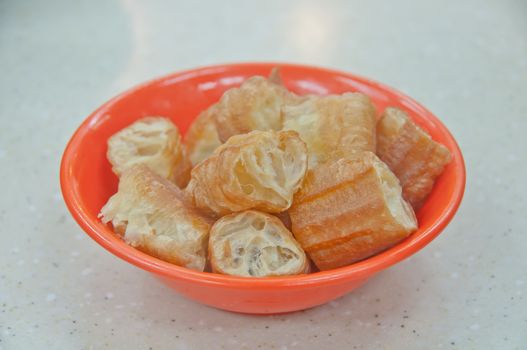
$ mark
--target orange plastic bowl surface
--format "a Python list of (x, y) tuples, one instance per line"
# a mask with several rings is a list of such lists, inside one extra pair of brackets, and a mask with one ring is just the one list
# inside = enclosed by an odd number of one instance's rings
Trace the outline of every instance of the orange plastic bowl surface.
[[(343, 295), (363, 284), (370, 277), (420, 250), (440, 233), (453, 217), (461, 201), (465, 185), (465, 170), (462, 155), (454, 139), (447, 129), (432, 113), (410, 98), (392, 88), (348, 73), (310, 66), (276, 63), (244, 63), (206, 67), (175, 73), (138, 86), (108, 101), (86, 119), (71, 138), (64, 152), (60, 172), (61, 187), (66, 204), (77, 222), (96, 242), (115, 255), (155, 275), (170, 287), (189, 298), (214, 307), (238, 312), (259, 314), (288, 312), (320, 305)], [(369, 95), (380, 112), (387, 106), (401, 107), (436, 140), (450, 149), (453, 159), (438, 180), (426, 203), (418, 212), (419, 229), (404, 241), (378, 255), (346, 267), (305, 275), (271, 278), (243, 278), (195, 271), (167, 263), (143, 253), (129, 246), (113, 233), (111, 227), (103, 224), (97, 218), (100, 209), (117, 189), (118, 179), (112, 172), (106, 157), (107, 139), (113, 134), (141, 117), (155, 115), (170, 117), (183, 134), (198, 113), (217, 101), (227, 89), (240, 85), (246, 78), (256, 75), (268, 75), (272, 67), (281, 65), (284, 84), (292, 91), (302, 94), (339, 94), (351, 91), (358, 91)]]

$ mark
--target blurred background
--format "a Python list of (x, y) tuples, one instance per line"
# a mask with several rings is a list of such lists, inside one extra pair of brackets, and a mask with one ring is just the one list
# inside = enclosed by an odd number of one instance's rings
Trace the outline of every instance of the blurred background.
[[(16, 1), (2, 0), (0, 4), (0, 238), (0, 349), (25, 349), (36, 346), (43, 349), (258, 349), (332, 348), (349, 349), (527, 349), (527, 238), (525, 165), (527, 117), (527, 4), (526, 0), (484, 1), (213, 1)], [(86, 116), (106, 100), (137, 83), (175, 71), (204, 65), (244, 61), (281, 61), (317, 65), (348, 71), (388, 84), (415, 98), (438, 116), (456, 137), (467, 161), (467, 193), (458, 214), (445, 232), (417, 255), (379, 275), (357, 291), (327, 305), (299, 313), (262, 317), (239, 315), (215, 310), (184, 299), (137, 269), (104, 251), (86, 236), (68, 214), (59, 191), (58, 176), (60, 157), (69, 137)]]

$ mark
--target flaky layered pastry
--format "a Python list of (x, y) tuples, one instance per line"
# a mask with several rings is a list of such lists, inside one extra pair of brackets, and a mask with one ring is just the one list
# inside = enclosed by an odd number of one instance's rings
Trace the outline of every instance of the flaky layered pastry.
[(107, 157), (112, 165), (113, 172), (118, 176), (131, 166), (137, 164), (144, 164), (161, 176), (174, 182), (179, 186), (183, 188), (188, 183), (190, 172), (190, 163), (185, 154), (178, 129), (169, 119), (162, 117), (146, 117), (137, 121), (113, 135), (108, 140), (108, 146)]
[(177, 186), (156, 174), (145, 165), (134, 165), (123, 172), (120, 178), (118, 192), (109, 199), (99, 215), (104, 223), (111, 222), (116, 232), (122, 235), (124, 240), (129, 244), (148, 254), (171, 263), (193, 269), (203, 271), (206, 263), (207, 245), (209, 231), (212, 222), (193, 208), (184, 200), (183, 193)]
[(282, 86), (272, 81), (280, 81), (277, 73), (273, 73), (271, 81), (259, 75), (246, 80), (240, 87), (231, 89), (225, 92), (221, 99), (215, 106), (215, 120), (220, 140), (224, 142), (230, 137), (234, 135), (246, 133), (255, 130), (279, 130), (282, 128), (281, 107), (286, 103), (295, 101), (297, 97)]
[(209, 256), (213, 272), (231, 275), (264, 277), (301, 274), (309, 272), (309, 263), (303, 250), (279, 219), (271, 215), (256, 211), (250, 210), (225, 216), (216, 222), (211, 229), (209, 241)]
[(368, 151), (375, 152), (375, 137), (376, 111), (368, 96), (360, 93), (346, 93), (342, 95), (320, 96), (308, 96), (302, 103), (283, 106), (282, 110), (283, 116), (283, 129), (297, 131), (302, 139), (306, 142), (309, 156), (309, 168), (313, 169), (316, 165), (332, 159), (336, 159), (348, 156), (352, 152)]
[(189, 159), (193, 166), (211, 155), (217, 147), (221, 145), (215, 123), (214, 121), (215, 107), (213, 106), (200, 114), (193, 122), (186, 133), (184, 138), (186, 150)]
[(378, 141), (377, 150), (378, 156), (386, 163), (399, 179), (403, 189), (403, 195), (410, 204), (416, 209), (420, 208), (433, 187), (435, 180), (442, 172), (451, 159), (450, 151), (444, 146), (436, 142), (423, 130), (412, 121), (404, 111), (396, 108), (387, 108), (383, 114), (377, 125), (377, 137)]
[(386, 165), (371, 152), (356, 153), (350, 157), (328, 162), (308, 172), (301, 189), (295, 196), (293, 205), (289, 210), (294, 236), (319, 269), (324, 270), (341, 267), (366, 258), (382, 251), (402, 240), (417, 228), (417, 222), (412, 208), (402, 197), (399, 181)]
[(186, 191), (193, 200), (196, 206), (211, 215), (218, 216), (249, 209), (256, 209), (267, 212), (276, 213), (283, 211), (290, 207), (294, 194), (299, 188), (307, 168), (307, 159), (306, 146), (295, 131), (254, 131), (247, 134), (233, 136), (227, 142), (216, 149), (213, 155), (196, 165), (191, 172), (191, 179)]

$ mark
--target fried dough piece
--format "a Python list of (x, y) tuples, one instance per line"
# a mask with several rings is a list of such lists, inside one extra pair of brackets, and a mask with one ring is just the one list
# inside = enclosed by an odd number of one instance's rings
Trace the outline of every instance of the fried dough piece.
[(134, 165), (123, 172), (120, 178), (118, 192), (112, 196), (102, 209), (99, 215), (103, 223), (111, 222), (115, 231), (123, 236), (124, 241), (130, 245), (148, 254), (171, 263), (203, 272), (206, 263), (207, 245), (209, 230), (213, 222), (194, 209), (185, 200), (182, 192), (177, 186), (156, 174), (145, 165)]
[[(284, 87), (260, 76), (255, 76), (246, 80), (240, 87), (231, 89), (225, 92), (221, 99), (215, 106), (215, 122), (219, 134), (219, 138), (223, 143), (230, 137), (234, 135), (247, 133), (254, 130), (259, 130), (263, 131), (272, 130), (279, 131), (282, 127), (281, 107), (286, 103), (292, 103), (298, 98), (294, 94), (290, 92)], [(273, 81), (279, 81), (275, 73), (271, 77)]]
[(284, 86), (284, 84), (281, 75), (281, 69), (278, 65), (277, 67), (273, 67), (269, 75), (268, 80), (268, 81), (277, 85)]
[(442, 172), (451, 159), (450, 151), (444, 146), (432, 140), (429, 134), (415, 124), (404, 111), (396, 108), (389, 107), (384, 112), (377, 125), (377, 137), (378, 141), (377, 150), (378, 156), (386, 163), (399, 179), (403, 189), (403, 196), (416, 210), (421, 207), (433, 187), (435, 180)]
[(191, 165), (187, 158), (181, 142), (181, 137), (178, 129), (169, 119), (162, 117), (146, 117), (137, 121), (113, 135), (108, 140), (108, 146), (107, 157), (112, 165), (112, 169), (115, 174), (119, 176), (129, 167), (136, 164), (144, 164), (161, 176), (174, 182), (183, 189), (189, 181)]
[(186, 152), (192, 165), (195, 166), (195, 165), (209, 156), (213, 153), (215, 149), (221, 145), (215, 123), (214, 121), (215, 107), (213, 106), (203, 112), (193, 121), (184, 138)]
[(362, 151), (375, 151), (375, 137), (376, 111), (368, 96), (360, 93), (346, 93), (342, 95), (318, 96), (308, 96), (301, 104), (283, 106), (283, 130), (293, 130), (298, 132), (307, 145), (309, 157), (309, 169), (313, 169), (317, 165), (332, 159), (336, 159), (348, 156), (351, 152)]
[(231, 275), (253, 277), (261, 277), (291, 275), (309, 273), (309, 262), (303, 250), (279, 219), (271, 215), (256, 211), (250, 210), (228, 215), (223, 217), (214, 224), (211, 230), (209, 241), (209, 256), (213, 272)]
[(341, 267), (369, 257), (390, 247), (405, 238), (417, 228), (417, 222), (412, 208), (402, 197), (399, 182), (389, 168), (371, 152), (356, 153), (350, 157), (328, 162), (308, 172), (301, 189), (294, 197), (294, 203), (289, 210), (294, 236), (319, 269), (324, 270)]
[(213, 155), (196, 165), (191, 172), (191, 179), (186, 191), (193, 200), (196, 206), (211, 215), (218, 216), (249, 209), (256, 209), (267, 212), (276, 213), (283, 211), (290, 207), (295, 192), (299, 189), (307, 168), (307, 159), (306, 146), (295, 131), (254, 131), (247, 134), (233, 136), (224, 144), (217, 148)]

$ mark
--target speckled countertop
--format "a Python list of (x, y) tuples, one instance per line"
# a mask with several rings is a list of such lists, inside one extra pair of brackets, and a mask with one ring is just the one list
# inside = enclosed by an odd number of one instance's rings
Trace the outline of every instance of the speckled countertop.
[[(526, 213), (527, 89), (527, 1), (331, 1), (323, 2), (301, 1), (171, 1), (113, 1), (0, 1), (0, 328), (0, 349), (432, 349), (527, 349), (527, 224)], [(60, 156), (70, 135), (85, 117), (101, 103), (133, 84), (176, 70), (215, 63), (250, 60), (279, 60), (329, 66), (367, 76), (399, 88), (437, 113), (457, 138), (466, 158), (468, 177), (466, 196), (458, 214), (445, 232), (417, 255), (378, 275), (362, 288), (332, 303), (304, 312), (264, 317), (248, 316), (219, 311), (184, 299), (145, 273), (106, 252), (82, 232), (67, 212), (59, 191), (58, 174)]]

